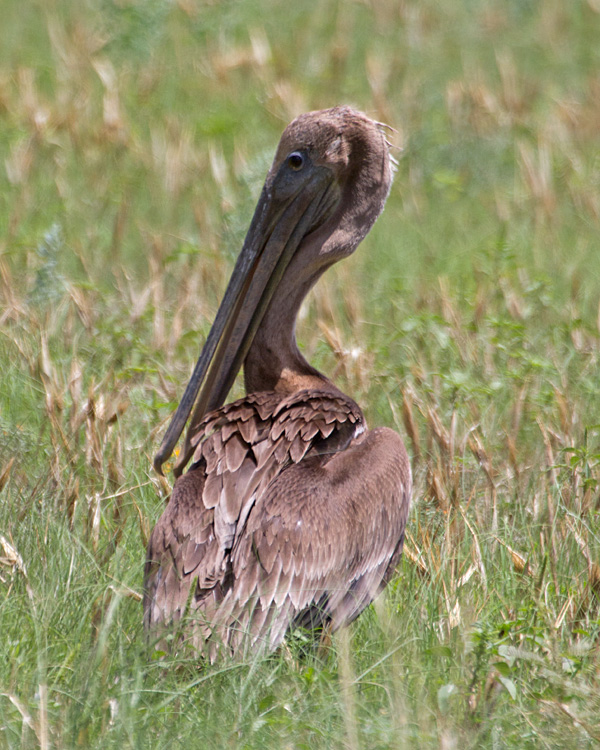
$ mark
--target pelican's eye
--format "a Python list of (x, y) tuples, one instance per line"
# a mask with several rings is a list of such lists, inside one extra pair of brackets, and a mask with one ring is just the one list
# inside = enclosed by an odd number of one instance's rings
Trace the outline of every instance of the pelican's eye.
[(301, 152), (295, 151), (290, 154), (287, 159), (288, 166), (293, 170), (297, 171), (301, 170), (304, 165), (305, 159)]

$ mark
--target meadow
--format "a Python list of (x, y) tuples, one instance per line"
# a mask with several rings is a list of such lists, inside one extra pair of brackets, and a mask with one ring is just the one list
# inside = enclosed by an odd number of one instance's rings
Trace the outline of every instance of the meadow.
[[(594, 748), (600, 743), (600, 5), (599, 0), (359, 0), (286, 3), (275, 0), (3, 0), (0, 28), (0, 748), (440, 748)], [(172, 474), (159, 481), (150, 463), (209, 329), (282, 129), (297, 113), (347, 103), (392, 126), (399, 167), (385, 212), (353, 258), (328, 271), (302, 308), (297, 334), (306, 357), (362, 405), (370, 425), (388, 425), (402, 433), (413, 462), (414, 494), (403, 560), (386, 592), (321, 654), (294, 643), (270, 656), (200, 666), (190, 653), (157, 658), (145, 646), (140, 598), (146, 541), (169, 496)]]

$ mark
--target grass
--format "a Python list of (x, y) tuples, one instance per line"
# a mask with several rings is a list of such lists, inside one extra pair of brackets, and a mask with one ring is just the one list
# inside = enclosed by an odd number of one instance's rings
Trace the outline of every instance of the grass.
[[(0, 748), (284, 747), (295, 748), (592, 748), (600, 741), (600, 377), (600, 146), (600, 7), (597, 0), (530, 2), (304, 2), (97, 1), (4, 2), (0, 35)], [(146, 540), (170, 490), (150, 470), (153, 455), (213, 316), (280, 132), (294, 114), (347, 102), (394, 126), (404, 151), (385, 214), (353, 259), (328, 272), (303, 309), (298, 334), (308, 357), (362, 404), (371, 425), (386, 424), (402, 432), (413, 457), (415, 492), (404, 559), (386, 592), (323, 657), (299, 657), (298, 647), (264, 658), (200, 669), (190, 657), (156, 661), (145, 651), (139, 598)]]

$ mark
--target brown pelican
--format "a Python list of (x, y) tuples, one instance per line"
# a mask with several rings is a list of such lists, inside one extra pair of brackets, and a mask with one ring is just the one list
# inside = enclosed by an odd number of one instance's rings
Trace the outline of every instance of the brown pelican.
[[(401, 555), (411, 490), (410, 464), (401, 437), (389, 428), (367, 429), (360, 407), (304, 359), (296, 344), (295, 325), (299, 307), (311, 287), (329, 266), (354, 252), (383, 209), (393, 179), (389, 145), (378, 123), (345, 106), (301, 115), (285, 128), (234, 271), (198, 363), (154, 461), (157, 471), (169, 457), (196, 401), (194, 413), (175, 471), (177, 478), (170, 501), (150, 537), (145, 570), (144, 621), (150, 633), (163, 633), (171, 627), (213, 658), (222, 649), (234, 655), (248, 648), (273, 650), (292, 628), (328, 626), (332, 631), (354, 620), (387, 584)], [(242, 363), (247, 396), (222, 406)]]

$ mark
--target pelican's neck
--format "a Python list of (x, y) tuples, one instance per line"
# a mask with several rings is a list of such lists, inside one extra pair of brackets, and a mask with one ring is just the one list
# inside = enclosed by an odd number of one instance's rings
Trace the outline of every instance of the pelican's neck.
[(306, 295), (321, 274), (324, 268), (303, 281), (290, 272), (294, 269), (288, 268), (281, 281), (269, 305), (248, 352), (244, 365), (245, 390), (249, 393), (268, 390), (288, 394), (307, 389), (313, 389), (339, 391), (326, 377), (308, 363), (299, 351), (296, 340), (296, 321), (300, 307)]

